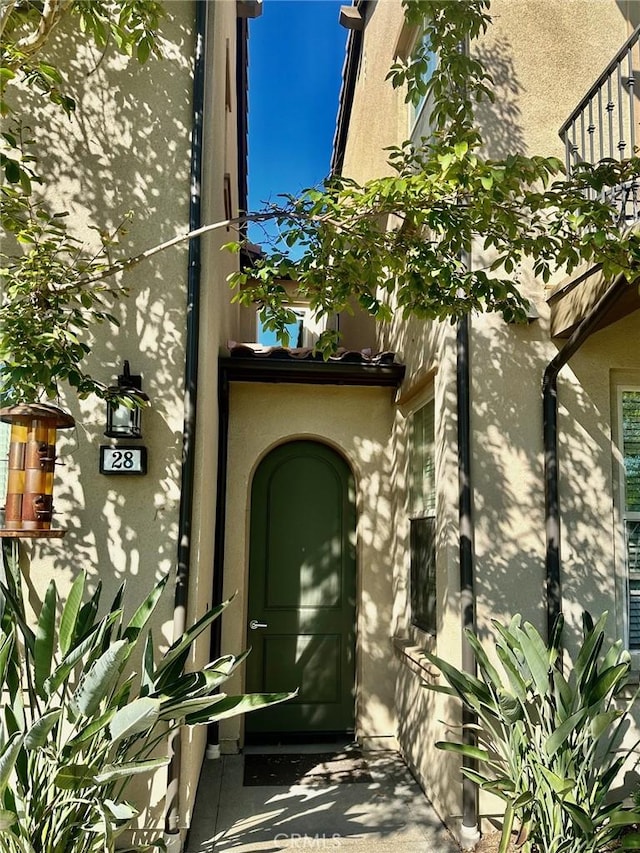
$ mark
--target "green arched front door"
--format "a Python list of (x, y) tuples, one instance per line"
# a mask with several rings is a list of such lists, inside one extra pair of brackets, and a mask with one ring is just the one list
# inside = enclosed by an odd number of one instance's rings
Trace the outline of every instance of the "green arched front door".
[(326, 446), (312, 441), (294, 441), (274, 449), (260, 464), (254, 478), (251, 501), (248, 615), (248, 644), (253, 647), (246, 668), (248, 692), (300, 690), (297, 699), (246, 716), (246, 730), (249, 737), (277, 733), (309, 735), (354, 730), (355, 637), (355, 491), (352, 474), (343, 458)]

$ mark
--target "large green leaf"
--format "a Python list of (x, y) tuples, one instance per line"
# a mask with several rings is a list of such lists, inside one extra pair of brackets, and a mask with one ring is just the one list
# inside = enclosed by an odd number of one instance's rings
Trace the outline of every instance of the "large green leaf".
[(14, 643), (14, 635), (12, 631), (1, 638), (0, 643), (0, 684), (4, 688), (6, 684), (5, 678)]
[(16, 813), (5, 809), (0, 809), (0, 833), (10, 828), (15, 825), (18, 820), (18, 817)]
[(0, 792), (1, 794), (8, 782), (21, 749), (22, 749), (23, 737), (22, 732), (15, 732), (7, 741), (0, 751)]
[(11, 608), (11, 615), (20, 629), (27, 649), (33, 655), (35, 644), (35, 635), (32, 629), (28, 625), (24, 617), (22, 605), (15, 596), (12, 590), (11, 590), (0, 581), (0, 589), (5, 596), (7, 605)]
[(564, 801), (563, 806), (569, 814), (572, 820), (586, 836), (591, 836), (594, 832), (594, 824), (587, 812), (579, 806), (567, 801)]
[(585, 691), (585, 700), (590, 704), (595, 705), (605, 698), (609, 692), (620, 686), (624, 685), (625, 681), (630, 669), (630, 663), (624, 662), (600, 673), (592, 684), (590, 689)]
[(128, 654), (130, 645), (126, 640), (118, 640), (92, 664), (88, 672), (83, 675), (70, 703), (70, 707), (74, 713), (90, 717), (96, 712), (102, 700), (106, 697), (120, 673), (121, 667)]
[(84, 593), (84, 588), (86, 580), (86, 574), (83, 570), (75, 579), (69, 590), (63, 609), (59, 629), (59, 644), (61, 653), (63, 656), (67, 654), (70, 648), (75, 634), (78, 617)]
[(173, 700), (166, 700), (161, 703), (160, 719), (165, 720), (179, 720), (184, 719), (186, 715), (195, 713), (203, 709), (212, 708), (227, 698), (225, 693), (220, 693), (213, 695), (207, 695), (194, 698), (184, 699), (180, 698)]
[(55, 639), (55, 627), (57, 596), (56, 583), (52, 580), (47, 588), (38, 619), (35, 635), (34, 657), (35, 686), (37, 693), (41, 696), (45, 695), (44, 686), (45, 680), (50, 676)]
[(117, 711), (109, 725), (109, 731), (111, 738), (114, 743), (122, 739), (147, 730), (154, 726), (160, 715), (161, 700), (144, 697), (135, 700)]
[(93, 627), (98, 611), (102, 588), (102, 582), (100, 579), (92, 596), (80, 609), (76, 622), (76, 627), (72, 643), (74, 645), (83, 639)]
[(543, 765), (538, 765), (538, 769), (548, 784), (555, 793), (561, 796), (565, 795), (574, 789), (576, 784), (574, 779), (561, 777), (550, 769)]
[(57, 788), (64, 790), (71, 790), (78, 791), (89, 787), (94, 784), (94, 769), (89, 763), (66, 763), (56, 774), (54, 778), (54, 783)]
[(623, 837), (621, 841), (621, 849), (626, 850), (640, 850), (640, 833), (632, 833)]
[(200, 725), (206, 723), (219, 721), (236, 715), (279, 703), (295, 697), (298, 691), (291, 693), (259, 694), (248, 694), (241, 696), (226, 697), (220, 702), (212, 702), (211, 708), (202, 710), (187, 716), (185, 720), (187, 725)]
[(439, 741), (435, 744), (438, 749), (459, 754), (472, 759), (483, 761), (489, 761), (490, 757), (490, 753), (486, 750), (472, 745), (456, 743), (447, 741)]
[(111, 623), (117, 620), (120, 614), (116, 612), (104, 618), (99, 624), (93, 625), (89, 632), (75, 645), (70, 650), (53, 672), (45, 685), (45, 689), (50, 696), (60, 687), (84, 656), (95, 654), (100, 649), (106, 628)]
[(25, 735), (24, 742), (25, 748), (29, 750), (38, 749), (42, 748), (46, 744), (48, 736), (62, 715), (62, 708), (55, 708), (46, 712), (34, 722)]
[(107, 727), (117, 712), (117, 708), (109, 708), (107, 711), (88, 725), (82, 727), (80, 731), (72, 738), (68, 740), (64, 747), (64, 756), (69, 757), (82, 748), (85, 743), (94, 737)]
[(158, 664), (154, 676), (156, 683), (159, 683), (159, 676), (178, 659), (182, 659), (185, 653), (188, 653), (194, 641), (224, 610), (233, 598), (229, 598), (209, 611), (180, 637), (169, 649)]
[(559, 725), (547, 739), (545, 743), (545, 749), (548, 756), (552, 757), (567, 740), (582, 724), (588, 715), (589, 709), (585, 707), (569, 717), (560, 725)]
[(496, 689), (502, 685), (502, 679), (495, 668), (491, 663), (485, 650), (475, 633), (467, 629), (465, 631), (466, 639), (472, 647), (477, 662), (486, 678), (493, 686)]
[(141, 631), (147, 623), (155, 609), (167, 583), (168, 575), (165, 575), (156, 585), (152, 591), (138, 607), (127, 627), (124, 632), (123, 637), (133, 643), (136, 641)]
[(145, 696), (152, 692), (154, 685), (153, 679), (155, 666), (154, 663), (154, 649), (152, 632), (150, 628), (147, 634), (142, 660), (142, 670), (140, 680), (140, 696)]
[(105, 765), (99, 772), (95, 774), (94, 780), (96, 784), (103, 785), (118, 779), (125, 779), (130, 776), (144, 774), (151, 772), (161, 767), (169, 765), (169, 758), (158, 758), (131, 762), (116, 765)]
[(590, 723), (590, 729), (591, 735), (594, 741), (598, 741), (611, 724), (622, 717), (623, 712), (612, 708), (611, 710), (600, 713), (593, 717)]
[(244, 662), (249, 653), (248, 649), (237, 657), (232, 655), (225, 656), (208, 664), (201, 671), (185, 673), (166, 685), (162, 690), (156, 691), (151, 695), (165, 698), (177, 699), (184, 698), (197, 698), (205, 694), (210, 695), (213, 689), (225, 682), (233, 671)]
[(604, 630), (608, 615), (605, 611), (601, 616), (596, 624), (591, 628), (586, 619), (585, 622), (585, 637), (574, 665), (574, 675), (578, 683), (583, 684), (583, 680), (587, 680), (592, 670), (604, 640)]
[(549, 675), (551, 667), (548, 650), (536, 629), (530, 623), (525, 622), (521, 636), (521, 643), (520, 647), (523, 653), (537, 689), (541, 696), (545, 696), (549, 688)]

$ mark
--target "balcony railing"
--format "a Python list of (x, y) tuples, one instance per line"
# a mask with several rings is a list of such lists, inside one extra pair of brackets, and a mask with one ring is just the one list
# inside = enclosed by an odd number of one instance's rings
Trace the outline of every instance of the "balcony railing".
[[(639, 87), (640, 81), (640, 25), (608, 65), (562, 126), (559, 132), (565, 146), (567, 171), (571, 172), (573, 165), (582, 162), (594, 164), (606, 158), (621, 160), (627, 159), (636, 153), (637, 120), (640, 115)], [(640, 185), (636, 181), (610, 190), (606, 198), (614, 203), (620, 211), (621, 224), (635, 222), (640, 218)]]

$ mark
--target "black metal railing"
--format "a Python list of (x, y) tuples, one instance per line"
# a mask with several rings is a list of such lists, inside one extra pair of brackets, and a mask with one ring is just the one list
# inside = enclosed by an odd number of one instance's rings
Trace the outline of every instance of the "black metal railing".
[[(595, 164), (605, 159), (625, 160), (636, 153), (637, 125), (640, 109), (640, 25), (608, 65), (562, 126), (559, 132), (565, 146), (567, 172), (571, 171), (576, 164), (583, 162)], [(606, 197), (620, 209), (621, 223), (636, 222), (640, 217), (640, 186), (636, 180), (628, 184), (614, 188)]]

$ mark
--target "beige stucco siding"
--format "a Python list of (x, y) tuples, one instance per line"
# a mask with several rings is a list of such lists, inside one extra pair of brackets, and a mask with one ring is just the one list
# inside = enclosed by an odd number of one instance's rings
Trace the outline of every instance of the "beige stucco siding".
[[(400, 745), (441, 814), (452, 823), (461, 810), (458, 762), (434, 749), (435, 740), (457, 735), (443, 728), (439, 720), (456, 721), (456, 710), (421, 688), (422, 679), (435, 676), (424, 669), (420, 649), (427, 648), (459, 665), (461, 648), (459, 595), (456, 362), (455, 327), (408, 320), (397, 315), (389, 325), (378, 328), (378, 346), (395, 351), (408, 368), (394, 422), (392, 445), (393, 510), (397, 528), (394, 555), (394, 631), (400, 664), (395, 695)], [(544, 496), (541, 386), (545, 367), (565, 342), (551, 340), (546, 287), (525, 267), (517, 273), (522, 292), (534, 303), (539, 318), (527, 326), (509, 326), (497, 315), (472, 315), (470, 326), (472, 480), (475, 526), (475, 560), (478, 633), (492, 654), (491, 618), (508, 619), (517, 612), (546, 632)], [(622, 636), (624, 593), (619, 496), (619, 464), (615, 444), (616, 383), (640, 384), (640, 365), (635, 344), (640, 335), (640, 312), (636, 312), (590, 338), (560, 375), (558, 387), (563, 606), (567, 622), (566, 645), (574, 655), (580, 635), (581, 611), (586, 607), (596, 614), (608, 608), (610, 637)], [(633, 4), (605, 0), (556, 2), (552, 0), (493, 0), (490, 11), (494, 22), (471, 50), (485, 61), (497, 85), (496, 104), (482, 106), (476, 115), (489, 157), (501, 157), (516, 152), (564, 157), (558, 129), (639, 21)], [(401, 143), (408, 135), (408, 108), (385, 78), (402, 22), (400, 3), (368, 3), (362, 60), (353, 103), (342, 173), (362, 182), (387, 173), (382, 146)], [(438, 613), (436, 638), (428, 637), (410, 625), (407, 461), (408, 417), (432, 393), (436, 402), (437, 542), (436, 560)], [(470, 262), (483, 268), (492, 260), (475, 244)], [(499, 803), (481, 798), (483, 815), (499, 813)]]
[(527, 154), (565, 157), (558, 130), (609, 61), (617, 52), (629, 34), (629, 24), (618, 3), (607, 0), (566, 0), (560, 3), (549, 0), (492, 0), (490, 10), (492, 22), (485, 35), (472, 45), (472, 52), (484, 62), (495, 82), (496, 101), (478, 110), (477, 115), (489, 156), (499, 158), (518, 152)]
[[(392, 416), (392, 390), (385, 389), (333, 386), (311, 386), (233, 382), (231, 386), (228, 461), (227, 514), (225, 563), (225, 595), (238, 591), (238, 596), (223, 619), (223, 648), (235, 653), (246, 646), (249, 512), (252, 477), (260, 461), (273, 448), (286, 441), (302, 438), (325, 442), (344, 456), (352, 469), (356, 481), (357, 520), (357, 563), (358, 583), (357, 620), (356, 734), (370, 744), (388, 740), (396, 734), (393, 689), (395, 665), (392, 649), (392, 593), (393, 571), (390, 549), (395, 523), (392, 507), (394, 485), (391, 480), (390, 443)], [(242, 738), (241, 720), (229, 720), (221, 724), (222, 744), (228, 749), (235, 749)], [(242, 689), (242, 673), (235, 680), (235, 690)]]
[[(140, 373), (151, 403), (143, 413), (143, 443), (148, 449), (148, 473), (142, 477), (109, 477), (98, 473), (99, 445), (110, 441), (104, 437), (105, 405), (94, 399), (78, 401), (73, 393), (64, 393), (60, 403), (76, 417), (77, 428), (60, 435), (55, 494), (56, 523), (67, 530), (64, 540), (24, 543), (25, 565), (31, 581), (41, 591), (54, 576), (62, 594), (80, 569), (87, 570), (92, 587), (102, 579), (103, 600), (110, 603), (120, 583), (127, 582), (126, 610), (129, 616), (163, 573), (171, 577), (154, 626), (154, 638), (165, 648), (173, 639), (173, 605), (180, 505), (186, 328), (187, 248), (185, 243), (135, 267), (114, 279), (131, 293), (112, 310), (121, 324), (117, 328), (107, 324), (90, 329), (93, 351), (87, 369), (105, 385), (114, 384), (124, 358), (130, 361), (132, 373)], [(189, 176), (191, 139), (195, 3), (169, 0), (160, 29), (163, 58), (151, 57), (145, 65), (86, 46), (69, 23), (59, 30), (49, 57), (68, 72), (69, 92), (77, 99), (77, 112), (70, 120), (44, 100), (25, 99), (32, 126), (36, 129), (49, 200), (55, 210), (69, 210), (71, 226), (95, 247), (93, 225), (110, 230), (131, 210), (131, 220), (112, 257), (126, 257), (188, 230), (190, 189)], [(220, 342), (236, 335), (237, 309), (231, 306), (225, 277), (237, 265), (237, 258), (219, 249), (231, 237), (225, 228), (202, 239), (200, 361), (194, 514), (192, 526), (188, 625), (211, 604), (217, 449), (217, 361)], [(203, 222), (225, 219), (224, 174), (230, 174), (233, 210), (238, 209), (235, 81), (236, 3), (209, 3), (204, 135)], [(206, 733), (184, 730), (181, 783), (181, 826), (188, 825)], [(138, 802), (149, 798), (150, 808), (141, 816), (140, 826), (162, 828), (167, 771), (162, 769), (149, 786), (139, 785)], [(208, 637), (204, 637), (197, 650), (197, 664), (208, 661)], [(231, 102), (226, 97), (227, 67), (231, 76)]]

